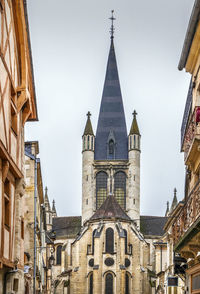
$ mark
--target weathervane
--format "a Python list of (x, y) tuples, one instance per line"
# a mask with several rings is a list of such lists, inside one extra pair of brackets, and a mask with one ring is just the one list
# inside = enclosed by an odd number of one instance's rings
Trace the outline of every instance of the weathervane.
[(112, 15), (109, 19), (111, 20), (111, 30), (110, 28), (111, 39), (115, 38), (114, 37), (114, 29), (115, 31), (114, 24), (114, 20), (116, 20), (116, 18), (114, 18), (113, 13), (114, 15), (114, 10), (111, 11)]

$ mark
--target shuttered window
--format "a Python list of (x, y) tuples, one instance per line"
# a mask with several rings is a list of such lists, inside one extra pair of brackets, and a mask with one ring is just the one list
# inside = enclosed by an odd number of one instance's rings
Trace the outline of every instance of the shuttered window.
[(96, 177), (96, 205), (97, 209), (102, 205), (105, 200), (107, 196), (107, 179), (108, 177), (106, 173), (104, 172), (99, 172)]
[(126, 207), (126, 174), (123, 172), (117, 172), (114, 177), (114, 196), (115, 196), (117, 201), (124, 210)]

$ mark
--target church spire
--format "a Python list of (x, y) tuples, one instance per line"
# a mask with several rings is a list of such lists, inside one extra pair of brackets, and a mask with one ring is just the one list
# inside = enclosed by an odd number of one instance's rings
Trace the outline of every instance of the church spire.
[(124, 160), (128, 159), (128, 152), (127, 131), (123, 104), (120, 85), (119, 79), (116, 59), (114, 45), (114, 31), (113, 20), (114, 22), (113, 11), (111, 19), (112, 23), (110, 32), (111, 34), (111, 42), (107, 66), (106, 74), (103, 91), (98, 122), (96, 135), (95, 154), (95, 160), (105, 160), (109, 159), (108, 154), (109, 145), (108, 138), (111, 131), (115, 138), (114, 151), (115, 157), (114, 159)]

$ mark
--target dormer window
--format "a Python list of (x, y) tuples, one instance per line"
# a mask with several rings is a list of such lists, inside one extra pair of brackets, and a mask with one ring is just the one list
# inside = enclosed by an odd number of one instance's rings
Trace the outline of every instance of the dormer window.
[(114, 141), (111, 139), (109, 142), (109, 155), (114, 155)]

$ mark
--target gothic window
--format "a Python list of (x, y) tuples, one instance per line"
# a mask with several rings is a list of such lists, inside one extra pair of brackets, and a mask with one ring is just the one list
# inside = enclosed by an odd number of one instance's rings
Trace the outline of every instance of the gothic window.
[(114, 177), (114, 195), (116, 198), (116, 199), (122, 208), (125, 209), (126, 207), (126, 176), (124, 172), (117, 172)]
[(106, 253), (111, 253), (111, 255), (114, 251), (114, 232), (112, 228), (108, 228), (106, 231)]
[(91, 147), (92, 151), (94, 148), (93, 144), (94, 142), (93, 135), (91, 138)]
[(57, 265), (61, 265), (61, 253), (62, 245), (58, 245), (60, 246), (57, 246), (56, 253), (56, 261)]
[(94, 244), (95, 246), (94, 241), (95, 243), (94, 237), (96, 232), (96, 228), (93, 232), (92, 239), (92, 254), (94, 254)]
[(125, 294), (129, 294), (129, 276), (127, 272), (126, 274), (126, 278), (125, 283), (126, 281), (125, 290)]
[(106, 173), (104, 172), (99, 172), (96, 177), (96, 205), (97, 209), (102, 205), (105, 200), (107, 196), (107, 179), (108, 177)]
[(125, 242), (125, 254), (129, 253), (128, 252), (127, 248), (128, 250), (127, 246), (128, 246), (127, 242), (128, 244), (127, 239), (127, 232), (124, 228)]
[(87, 149), (90, 149), (89, 142), (90, 144), (90, 138), (91, 137), (87, 136)]
[(136, 148), (136, 136), (134, 134), (134, 148)]
[(93, 273), (91, 273), (89, 277), (89, 294), (93, 294)]
[(113, 278), (112, 274), (108, 273), (106, 276), (105, 281), (105, 294), (113, 294)]
[(110, 156), (112, 154), (114, 154), (114, 142), (115, 141), (111, 140), (109, 142), (109, 152)]

